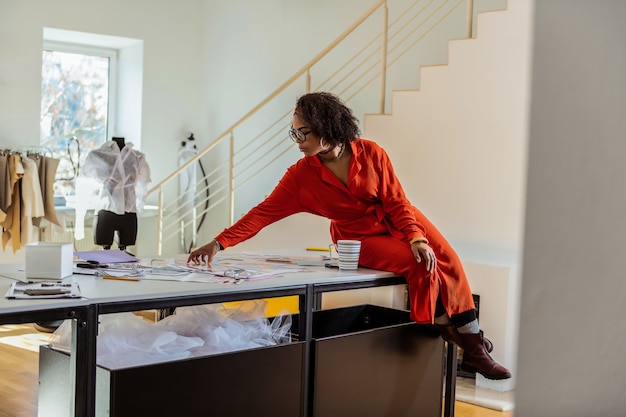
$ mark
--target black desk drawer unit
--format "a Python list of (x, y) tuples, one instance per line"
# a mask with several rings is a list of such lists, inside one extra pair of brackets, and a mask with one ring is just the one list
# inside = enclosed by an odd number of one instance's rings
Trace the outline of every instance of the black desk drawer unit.
[[(232, 417), (267, 416), (292, 417), (301, 415), (302, 400), (302, 361), (305, 343), (295, 342), (288, 344), (240, 351), (114, 370), (110, 370), (99, 366), (96, 373), (96, 416), (127, 417), (149, 416), (154, 417), (205, 417), (209, 416)], [(69, 355), (46, 347), (41, 347), (40, 354), (39, 416), (52, 417), (69, 417)]]
[(421, 417), (440, 417), (442, 412), (444, 353), (444, 344), (438, 332), (431, 326), (418, 325), (411, 321), (408, 312), (371, 305), (362, 305), (353, 307), (316, 311), (313, 315), (313, 343), (310, 357), (312, 386), (310, 415), (314, 417), (398, 417), (402, 416)]
[[(409, 312), (371, 305), (313, 311), (311, 345), (306, 358), (306, 342), (297, 333), (299, 316), (293, 315), (294, 342), (287, 344), (119, 369), (109, 369), (99, 366), (96, 371), (96, 417), (169, 417), (173, 416), (196, 417), (216, 416), (225, 417), (298, 417), (305, 408), (309, 417), (440, 417), (442, 412), (444, 344), (438, 332), (431, 326), (418, 325), (410, 321)], [(39, 417), (69, 417), (70, 392), (69, 355), (43, 346), (40, 351)], [(309, 369), (308, 384), (303, 384), (306, 363)], [(304, 388), (308, 388), (308, 403), (304, 404)]]

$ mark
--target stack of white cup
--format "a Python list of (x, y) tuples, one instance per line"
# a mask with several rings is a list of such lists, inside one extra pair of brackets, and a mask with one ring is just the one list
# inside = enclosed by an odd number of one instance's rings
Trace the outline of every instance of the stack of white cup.
[(360, 254), (361, 242), (356, 240), (338, 240), (336, 245), (331, 243), (331, 253), (332, 253), (333, 246), (336, 250), (338, 255), (338, 265), (340, 270), (355, 270), (358, 268), (359, 254)]

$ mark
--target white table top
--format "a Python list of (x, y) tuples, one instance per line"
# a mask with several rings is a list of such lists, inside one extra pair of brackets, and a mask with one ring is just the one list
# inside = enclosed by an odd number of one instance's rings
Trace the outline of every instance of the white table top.
[[(3, 297), (12, 281), (7, 276), (24, 281), (27, 280), (23, 271), (23, 265), (5, 264), (0, 266), (0, 314), (23, 311), (32, 311), (93, 304), (139, 301), (201, 295), (234, 294), (243, 294), (251, 292), (278, 290), (313, 284), (330, 284), (359, 283), (395, 277), (393, 273), (360, 268), (354, 271), (343, 271), (336, 268), (316, 267), (306, 266), (307, 272), (286, 273), (280, 276), (246, 281), (240, 284), (223, 283), (186, 282), (163, 280), (141, 279), (137, 282), (133, 281), (105, 280), (100, 277), (88, 275), (73, 275), (64, 279), (64, 281), (71, 280), (79, 284), (83, 299), (10, 300)], [(269, 256), (312, 256), (310, 252), (287, 250), (272, 250), (263, 253)], [(227, 256), (233, 256), (237, 252), (231, 252)]]
[(8, 299), (4, 296), (12, 283), (17, 280), (22, 281), (27, 281), (24, 270), (24, 265), (12, 264), (0, 264), (0, 314), (17, 313), (37, 311), (50, 310), (60, 308), (66, 308), (82, 306), (86, 306), (90, 304), (89, 300), (85, 298), (70, 298), (48, 299)]

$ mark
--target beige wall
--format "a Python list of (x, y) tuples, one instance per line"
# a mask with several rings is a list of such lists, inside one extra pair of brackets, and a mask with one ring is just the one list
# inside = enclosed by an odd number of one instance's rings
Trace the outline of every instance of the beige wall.
[[(481, 296), (481, 326), (498, 347), (492, 355), (515, 373), (517, 358), (518, 305), (525, 197), (526, 155), (530, 75), (531, 27), (531, 2), (510, 2), (508, 11), (483, 14), (479, 18), (477, 39), (452, 41), (450, 45), (448, 65), (425, 67), (420, 70), (420, 90), (393, 93), (392, 114), (383, 116), (369, 115), (365, 121), (365, 135), (378, 141), (388, 152), (410, 200), (429, 217), (455, 247), (465, 264), (472, 290)], [(479, 385), (503, 391), (514, 388), (515, 378), (494, 382), (481, 379)]]
[(626, 409), (626, 357), (624, 350), (626, 343), (623, 320), (626, 315), (626, 282), (624, 270), (624, 250), (626, 246), (626, 195), (624, 188), (626, 173), (626, 79), (626, 25), (626, 3), (622, 1), (553, 0), (536, 2), (528, 163), (528, 184), (523, 272), (516, 417), (551, 417), (622, 416)]

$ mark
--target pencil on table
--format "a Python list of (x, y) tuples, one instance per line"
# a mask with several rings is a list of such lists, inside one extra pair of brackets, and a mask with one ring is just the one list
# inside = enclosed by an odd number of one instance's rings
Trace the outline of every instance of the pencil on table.
[(101, 278), (109, 280), (116, 280), (129, 281), (136, 282), (140, 281), (138, 278), (125, 276), (117, 276), (105, 275)]

